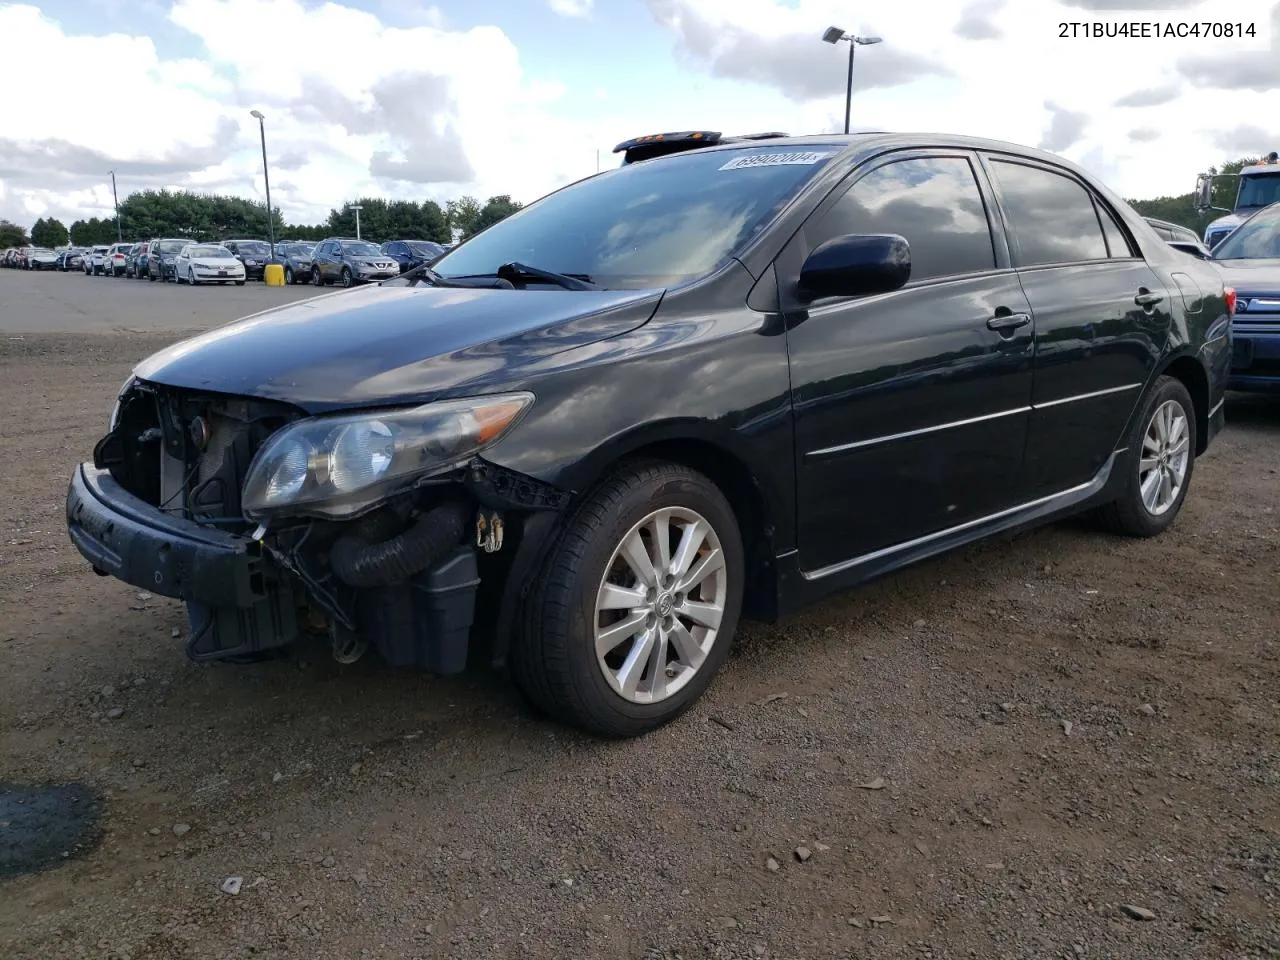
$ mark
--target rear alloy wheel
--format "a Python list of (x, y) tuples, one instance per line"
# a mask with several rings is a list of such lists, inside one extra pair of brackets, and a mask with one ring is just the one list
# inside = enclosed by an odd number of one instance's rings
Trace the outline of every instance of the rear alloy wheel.
[(605, 737), (635, 737), (677, 718), (702, 694), (727, 656), (741, 608), (745, 564), (740, 532), (732, 509), (719, 489), (706, 477), (680, 465), (653, 463), (630, 468), (609, 479), (578, 508), (547, 560), (526, 607), (524, 628), (511, 654), (514, 679), (535, 706), (564, 721)]
[(1163, 376), (1157, 382), (1135, 422), (1127, 443), (1129, 472), (1123, 494), (1099, 512), (1106, 526), (1119, 533), (1131, 536), (1150, 537), (1162, 532), (1173, 523), (1186, 497), (1194, 467), (1197, 444), (1195, 408), (1186, 387), (1176, 378)]

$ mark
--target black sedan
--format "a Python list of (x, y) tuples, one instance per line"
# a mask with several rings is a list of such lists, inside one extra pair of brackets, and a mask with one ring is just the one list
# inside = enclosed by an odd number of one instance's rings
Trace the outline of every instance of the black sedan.
[(390, 664), (452, 674), (476, 657), (506, 667), (530, 700), (551, 715), (604, 736), (635, 736), (679, 716), (707, 687), (726, 658), (741, 615), (771, 621), (831, 593), (964, 544), (1088, 510), (1118, 533), (1148, 538), (1170, 527), (1187, 497), (1196, 460), (1219, 431), (1230, 357), (1229, 292), (1214, 267), (1173, 250), (1119, 197), (1078, 167), (1042, 151), (956, 136), (867, 134), (735, 141), (629, 163), (563, 188), (490, 227), (410, 278), (279, 307), (171, 346), (141, 363), (120, 393), (107, 434), (71, 478), (66, 507), (71, 539), (97, 571), (188, 604), (191, 658), (251, 658), (300, 641), (321, 623), (336, 657), (347, 662), (372, 647)]
[(402, 274), (421, 265), (432, 263), (446, 252), (444, 246), (433, 241), (411, 240), (398, 240), (384, 243), (381, 248), (382, 253), (396, 261)]
[(248, 239), (222, 240), (221, 245), (229, 249), (236, 258), (240, 260), (245, 270), (245, 276), (247, 280), (263, 280), (265, 273), (265, 267), (272, 259), (272, 247), (267, 241)]

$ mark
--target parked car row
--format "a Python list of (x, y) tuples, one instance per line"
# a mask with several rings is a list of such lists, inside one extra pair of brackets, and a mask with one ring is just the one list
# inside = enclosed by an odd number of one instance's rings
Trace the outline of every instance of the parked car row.
[[(194, 283), (214, 278), (235, 282), (264, 279), (267, 264), (274, 262), (283, 265), (285, 284), (310, 283), (317, 286), (336, 283), (345, 286), (386, 280), (435, 261), (454, 246), (419, 240), (395, 240), (379, 245), (364, 240), (336, 237), (316, 243), (284, 239), (273, 244), (258, 239), (232, 239), (205, 244), (186, 238), (167, 238), (51, 250), (34, 247), (12, 248), (4, 252), (0, 265), (25, 269), (82, 270), (86, 275)], [(220, 263), (213, 267), (218, 273), (204, 276), (200, 264), (231, 259), (236, 264)], [(200, 249), (185, 252), (188, 246)]]

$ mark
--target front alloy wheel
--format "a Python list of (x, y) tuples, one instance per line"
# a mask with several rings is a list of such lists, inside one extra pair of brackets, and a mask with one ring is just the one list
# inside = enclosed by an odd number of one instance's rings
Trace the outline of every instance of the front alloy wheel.
[(312, 271), (311, 277), (313, 286), (320, 287), (324, 284), (323, 283), (320, 269), (316, 266)]
[(595, 652), (603, 677), (618, 695), (634, 703), (656, 703), (675, 695), (697, 674), (714, 644), (724, 615), (727, 587), (723, 548), (717, 535), (705, 518), (689, 508), (673, 507), (655, 510), (635, 525), (615, 548), (599, 585), (595, 607)]
[(347, 267), (343, 267), (341, 274), (342, 287), (351, 287), (353, 284), (353, 276), (351, 270)]
[(727, 656), (742, 604), (745, 569), (744, 550), (735, 514), (721, 491), (705, 476), (677, 463), (648, 462), (625, 467), (605, 481), (576, 508), (549, 554), (525, 603), (522, 626), (511, 652), (512, 678), (533, 704), (554, 717), (605, 737), (635, 737), (675, 719), (702, 694)]

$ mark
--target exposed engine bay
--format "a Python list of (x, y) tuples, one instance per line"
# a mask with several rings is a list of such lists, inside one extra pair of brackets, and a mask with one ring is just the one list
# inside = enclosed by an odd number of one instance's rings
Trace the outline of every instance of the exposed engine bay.
[[(227, 591), (235, 602), (211, 603), (192, 598), (220, 593), (211, 589), (187, 590), (186, 584), (209, 573), (198, 569), (178, 570), (169, 593), (187, 601), (190, 631), (185, 643), (187, 655), (196, 661), (259, 659), (303, 640), (324, 640), (339, 661), (354, 662), (371, 646), (391, 665), (453, 675), (463, 670), (485, 580), (499, 590), (528, 515), (562, 509), (570, 495), (471, 455), (445, 471), (411, 481), (366, 505), (348, 503), (343, 517), (318, 515), (255, 517), (246, 514), (246, 482), (253, 490), (252, 465), (267, 442), (307, 417), (289, 404), (132, 382), (120, 395), (108, 434), (95, 446), (94, 463), (129, 494), (165, 515), (224, 532), (238, 539), (249, 559), (245, 583)], [(289, 470), (306, 471), (285, 456), (270, 483)], [(368, 442), (369, 430), (355, 439)]]

